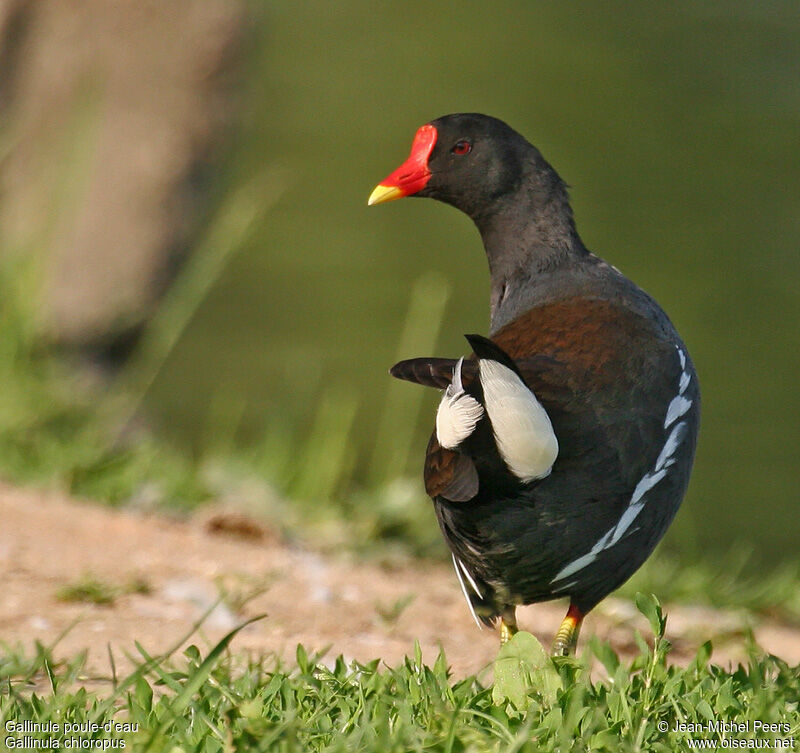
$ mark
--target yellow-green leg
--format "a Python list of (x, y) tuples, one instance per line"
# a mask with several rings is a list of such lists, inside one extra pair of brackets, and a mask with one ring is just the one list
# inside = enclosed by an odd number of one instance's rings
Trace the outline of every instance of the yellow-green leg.
[(511, 607), (504, 610), (501, 615), (500, 624), (500, 639), (501, 645), (506, 644), (518, 631), (514, 607)]
[(574, 604), (570, 604), (568, 611), (555, 637), (552, 649), (553, 656), (566, 656), (570, 655), (574, 652), (577, 642), (580, 629), (584, 616), (581, 612)]

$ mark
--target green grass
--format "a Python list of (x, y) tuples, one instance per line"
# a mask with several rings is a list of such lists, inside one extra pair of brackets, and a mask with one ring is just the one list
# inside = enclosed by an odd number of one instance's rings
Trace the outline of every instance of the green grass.
[[(687, 749), (690, 739), (714, 741), (721, 747), (723, 738), (742, 742), (797, 738), (800, 733), (800, 669), (752, 648), (748, 663), (730, 671), (709, 663), (711, 644), (705, 644), (685, 669), (669, 664), (670, 644), (663, 638), (665, 619), (655, 598), (638, 596), (637, 603), (654, 630), (650, 643), (638, 635), (639, 655), (622, 662), (609, 646), (593, 640), (578, 659), (550, 659), (532, 635), (521, 633), (500, 652), (494, 666), (495, 680), (451, 677), (444, 652), (427, 665), (418, 647), (399, 666), (386, 667), (377, 659), (364, 665), (339, 658), (327, 662), (298, 646), (294, 663), (288, 666), (269, 656), (247, 656), (229, 651), (235, 630), (205, 654), (192, 645), (179, 656), (150, 657), (142, 647), (137, 668), (127, 677), (94, 678), (91, 689), (82, 678), (82, 656), (65, 663), (55, 662), (52, 651), (40, 645), (32, 657), (8, 650), (0, 659), (0, 713), (8, 736), (10, 725), (61, 723), (61, 733), (24, 733), (32, 738), (124, 741), (128, 749), (143, 751), (410, 751), (671, 751)], [(742, 731), (719, 733), (707, 726), (718, 722), (735, 723)], [(80, 733), (63, 733), (63, 723), (86, 725)]]
[(148, 582), (142, 578), (137, 578), (120, 585), (113, 584), (90, 573), (85, 573), (78, 579), (59, 588), (56, 593), (56, 597), (62, 602), (78, 602), (109, 606), (113, 604), (119, 596), (130, 594), (140, 594), (145, 595), (150, 593), (152, 589)]

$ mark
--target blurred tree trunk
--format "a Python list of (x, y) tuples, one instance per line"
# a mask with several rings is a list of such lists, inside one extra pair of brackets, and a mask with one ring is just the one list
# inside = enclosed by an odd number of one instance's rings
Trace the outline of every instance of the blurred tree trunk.
[(209, 169), (219, 157), (236, 112), (235, 84), (238, 77), (246, 9), (243, 0), (36, 0), (0, 0), (0, 264), (12, 257), (36, 260), (37, 315), (42, 334), (52, 342), (106, 354), (120, 353), (147, 320), (190, 247), (207, 207)]

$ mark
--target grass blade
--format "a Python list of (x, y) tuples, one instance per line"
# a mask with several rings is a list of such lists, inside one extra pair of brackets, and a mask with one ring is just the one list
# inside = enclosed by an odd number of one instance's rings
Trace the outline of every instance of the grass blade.
[(170, 715), (162, 721), (150, 738), (144, 749), (145, 753), (150, 750), (158, 737), (162, 734), (173, 718), (179, 716), (190, 702), (192, 698), (209, 676), (221, 654), (225, 651), (232, 640), (242, 629), (256, 621), (263, 619), (266, 615), (262, 614), (245, 621), (225, 635), (214, 647), (170, 705), (169, 711)]

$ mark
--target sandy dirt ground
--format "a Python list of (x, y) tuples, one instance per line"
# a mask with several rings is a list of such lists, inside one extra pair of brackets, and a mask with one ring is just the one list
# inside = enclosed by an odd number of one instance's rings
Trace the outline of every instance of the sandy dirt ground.
[[(205, 649), (249, 616), (265, 613), (267, 617), (245, 628), (232, 642), (232, 650), (249, 649), (292, 659), (299, 641), (310, 651), (331, 646), (326, 658), (338, 656), (365, 661), (380, 658), (392, 666), (413, 653), (415, 639), (419, 639), (425, 660), (432, 663), (442, 646), (456, 676), (481, 672), (490, 665), (499, 644), (494, 630), (479, 630), (470, 617), (454, 574), (445, 564), (413, 563), (387, 567), (346, 557), (330, 557), (283, 543), (259, 524), (231, 513), (206, 512), (190, 520), (177, 520), (76, 501), (45, 492), (0, 486), (0, 642), (30, 648), (37, 639), (48, 646), (61, 636), (54, 650), (56, 658), (67, 658), (88, 649), (87, 676), (97, 679), (110, 676), (109, 649), (114, 653), (118, 674), (131, 666), (125, 655), (137, 655), (133, 642), (137, 640), (153, 656), (175, 643), (224, 592), (228, 597), (214, 609), (191, 641)], [(748, 624), (746, 615), (669, 604), (668, 638), (674, 643), (673, 661), (687, 662), (705, 639), (712, 638), (716, 649), (711, 660), (726, 666), (745, 655), (744, 629), (750, 624), (760, 646), (794, 664), (800, 663), (800, 630), (765, 620)], [(637, 628), (649, 635), (645, 621), (627, 601), (609, 598), (586, 619), (581, 639), (593, 634), (609, 640), (624, 655), (634, 650), (633, 635)], [(122, 589), (138, 579), (150, 589), (145, 593), (121, 593), (108, 605), (63, 601), (58, 592), (88, 576)], [(548, 645), (565, 611), (564, 603), (530, 606), (519, 611), (519, 624)]]

